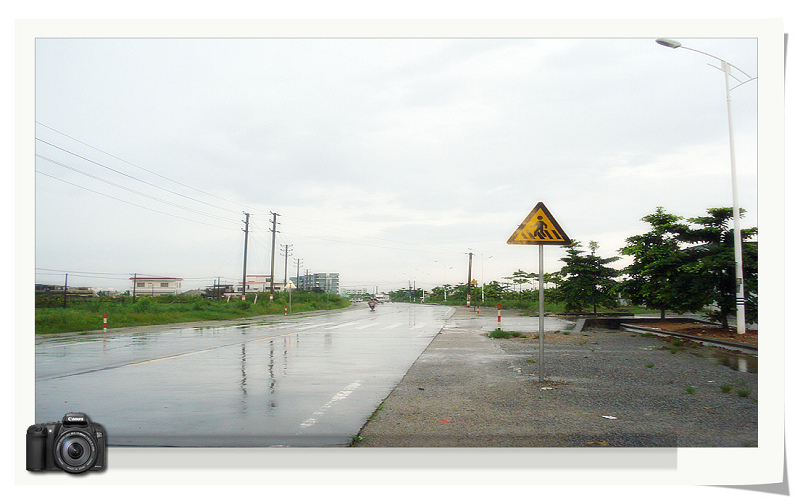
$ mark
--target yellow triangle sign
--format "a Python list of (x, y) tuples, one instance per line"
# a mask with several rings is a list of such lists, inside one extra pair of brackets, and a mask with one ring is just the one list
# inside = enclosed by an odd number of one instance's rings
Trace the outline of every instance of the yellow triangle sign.
[(552, 245), (570, 245), (572, 242), (555, 219), (542, 202), (539, 202), (508, 240), (508, 244)]

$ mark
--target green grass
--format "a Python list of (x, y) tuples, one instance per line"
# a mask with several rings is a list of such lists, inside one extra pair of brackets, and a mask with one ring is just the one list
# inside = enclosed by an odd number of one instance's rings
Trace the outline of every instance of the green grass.
[(498, 338), (505, 339), (518, 337), (522, 337), (523, 333), (519, 331), (506, 331), (499, 328), (490, 332), (488, 335), (489, 338)]
[[(268, 295), (260, 295), (256, 304), (253, 296), (249, 295), (246, 301), (239, 299), (229, 301), (187, 297), (183, 296), (140, 297), (134, 302), (128, 297), (87, 300), (68, 300), (68, 307), (48, 307), (45, 303), (37, 304), (35, 311), (35, 334), (50, 334), (68, 332), (83, 332), (103, 329), (103, 313), (108, 314), (108, 328), (170, 324), (211, 320), (224, 320), (284, 313), (284, 308), (288, 303), (288, 296), (276, 295), (274, 301), (270, 303)], [(341, 308), (350, 305), (346, 299), (326, 294), (293, 292), (292, 313), (315, 310)]]

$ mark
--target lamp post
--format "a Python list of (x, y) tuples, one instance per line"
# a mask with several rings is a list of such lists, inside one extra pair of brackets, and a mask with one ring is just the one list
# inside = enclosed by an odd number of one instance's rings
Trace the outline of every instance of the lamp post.
[(434, 262), (441, 264), (443, 268), (443, 282), (444, 282), (442, 287), (443, 293), (443, 298), (445, 302), (447, 299), (447, 289), (446, 287), (447, 283), (446, 278), (448, 269), (453, 269), (453, 267), (448, 268), (445, 264), (437, 260), (434, 260)]
[[(736, 171), (731, 101), (731, 90), (756, 78), (751, 76), (739, 68), (716, 56), (698, 50), (683, 46), (680, 42), (670, 39), (660, 38), (655, 41), (662, 46), (674, 49), (680, 48), (696, 52), (720, 61), (720, 69), (725, 75), (726, 94), (728, 121), (733, 203), (734, 237), (735, 272), (736, 300), (737, 334), (745, 334), (745, 306), (743, 272), (742, 243), (741, 238), (740, 211), (738, 200), (738, 188)], [(748, 79), (743, 81), (732, 74), (732, 67), (743, 74)], [(731, 88), (730, 81), (731, 76), (740, 83)]]

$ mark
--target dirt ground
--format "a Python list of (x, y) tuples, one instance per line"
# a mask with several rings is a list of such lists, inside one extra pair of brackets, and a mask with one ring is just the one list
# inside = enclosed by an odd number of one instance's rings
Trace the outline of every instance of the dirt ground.
[(747, 330), (745, 334), (741, 335), (737, 334), (735, 326), (724, 330), (718, 326), (702, 323), (659, 321), (661, 320), (649, 321), (644, 322), (638, 319), (635, 324), (642, 327), (648, 327), (668, 331), (683, 333), (689, 335), (698, 336), (726, 341), (732, 341), (750, 344), (758, 346), (758, 330)]

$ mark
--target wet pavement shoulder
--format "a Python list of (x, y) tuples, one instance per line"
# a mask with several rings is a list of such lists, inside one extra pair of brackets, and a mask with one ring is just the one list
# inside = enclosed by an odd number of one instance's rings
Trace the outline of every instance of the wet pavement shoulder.
[[(361, 430), (354, 447), (737, 447), (758, 446), (758, 375), (721, 366), (710, 349), (701, 347), (671, 348), (660, 338), (621, 331), (598, 329), (576, 332), (562, 331), (546, 333), (544, 348), (544, 380), (538, 379), (538, 340), (534, 338), (488, 339), (489, 315), (480, 316), (465, 308), (459, 308)], [(537, 317), (519, 317), (514, 327), (529, 325), (529, 332), (539, 331)]]

